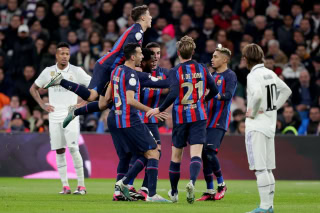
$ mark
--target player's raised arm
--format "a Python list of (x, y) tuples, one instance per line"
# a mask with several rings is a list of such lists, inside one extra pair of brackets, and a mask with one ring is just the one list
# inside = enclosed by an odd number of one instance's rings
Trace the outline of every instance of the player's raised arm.
[(168, 88), (170, 85), (169, 79), (160, 80), (159, 78), (151, 76), (149, 73), (141, 72), (137, 72), (138, 77), (141, 85), (141, 87), (159, 88)]

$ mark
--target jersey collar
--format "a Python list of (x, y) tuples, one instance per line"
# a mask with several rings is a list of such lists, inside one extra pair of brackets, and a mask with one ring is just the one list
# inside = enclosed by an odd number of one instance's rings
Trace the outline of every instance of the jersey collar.
[(251, 72), (252, 72), (257, 69), (260, 68), (264, 68), (264, 64), (258, 64), (254, 66), (251, 70)]
[(70, 67), (70, 63), (69, 62), (66, 68), (62, 70), (58, 68), (57, 63), (56, 63), (55, 67), (57, 72), (67, 72), (68, 71)]

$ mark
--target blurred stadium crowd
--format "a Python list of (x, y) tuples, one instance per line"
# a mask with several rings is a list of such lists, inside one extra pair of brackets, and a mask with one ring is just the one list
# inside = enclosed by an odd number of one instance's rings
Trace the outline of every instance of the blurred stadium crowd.
[[(150, 42), (155, 41), (161, 44), (161, 55), (160, 66), (170, 69), (178, 62), (175, 44), (182, 36), (189, 35), (194, 39), (197, 46), (193, 59), (210, 66), (212, 54), (219, 43), (231, 50), (233, 55), (230, 66), (236, 73), (238, 80), (238, 87), (232, 105), (232, 121), (229, 134), (244, 134), (244, 116), (246, 100), (246, 77), (249, 72), (241, 61), (241, 50), (246, 44), (254, 42), (260, 45), (265, 52), (265, 66), (271, 69), (285, 81), (293, 91), (293, 95), (283, 109), (278, 111), (277, 134), (319, 135), (320, 129), (319, 93), (320, 79), (320, 1), (308, 0), (234, 0), (230, 1), (222, 0), (108, 0), (48, 0), (44, 1), (34, 0), (0, 0), (0, 131), (48, 132), (48, 115), (39, 108), (29, 93), (29, 89), (37, 76), (46, 67), (55, 64), (56, 44), (61, 41), (70, 43), (71, 56), (70, 63), (82, 67), (91, 75), (96, 60), (110, 50), (117, 39), (133, 22), (130, 17), (131, 8), (147, 3), (152, 18), (152, 28), (145, 32), (143, 46)], [(103, 133), (108, 131), (106, 123), (107, 111), (82, 118), (81, 130)], [(160, 132), (170, 133), (173, 122), (169, 119), (160, 127)], [(42, 96), (48, 102), (47, 91), (42, 90)]]

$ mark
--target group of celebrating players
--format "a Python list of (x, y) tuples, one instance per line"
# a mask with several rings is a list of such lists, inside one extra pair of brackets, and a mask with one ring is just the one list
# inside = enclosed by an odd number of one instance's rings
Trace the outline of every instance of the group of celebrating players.
[[(108, 125), (119, 160), (117, 171), (117, 176), (113, 198), (114, 201), (130, 201), (139, 199), (151, 202), (178, 202), (178, 186), (183, 149), (189, 142), (191, 159), (190, 166), (190, 181), (186, 186), (187, 203), (195, 202), (195, 184), (202, 165), (208, 190), (196, 201), (219, 200), (223, 198), (227, 189), (217, 155), (231, 118), (230, 106), (237, 86), (236, 74), (228, 68), (231, 51), (221, 46), (217, 47), (212, 58), (212, 66), (215, 71), (211, 74), (207, 67), (191, 59), (196, 46), (192, 38), (187, 36), (182, 37), (177, 43), (177, 52), (180, 63), (169, 71), (159, 66), (160, 52), (160, 45), (153, 42), (142, 48), (143, 34), (151, 25), (152, 18), (146, 5), (133, 8), (131, 15), (135, 23), (124, 32), (110, 51), (96, 62), (92, 78), (80, 68), (69, 64), (70, 53), (68, 44), (60, 43), (57, 47), (57, 64), (47, 68), (43, 71), (30, 89), (31, 94), (43, 109), (50, 112), (49, 125), (52, 150), (56, 150), (57, 165), (63, 186), (62, 194), (71, 194), (66, 172), (65, 148), (68, 147), (73, 158), (75, 168), (78, 178), (78, 187), (74, 194), (87, 194), (84, 182), (82, 159), (78, 149), (79, 123), (76, 116), (104, 110), (109, 108)], [(243, 58), (251, 72), (248, 77), (248, 100), (246, 145), (250, 169), (255, 171), (261, 202), (259, 207), (251, 212), (273, 212), (274, 179), (271, 170), (275, 168), (274, 151), (274, 132), (276, 109), (280, 108), (292, 92), (275, 74), (263, 66), (263, 53), (259, 45), (251, 44), (244, 47)], [(173, 130), (172, 135), (172, 154), (169, 171), (171, 189), (168, 193), (169, 201), (156, 193), (159, 160), (161, 156), (161, 145), (158, 127), (158, 120), (165, 120), (169, 115), (165, 110), (172, 105)], [(141, 189), (137, 192), (133, 186), (134, 178), (145, 168), (145, 176)], [(38, 92), (40, 88), (49, 88), (49, 105), (43, 102)], [(77, 96), (90, 103), (77, 105)], [(213, 175), (217, 178), (218, 188), (214, 189)], [(166, 95), (165, 100), (159, 105), (161, 95)], [(260, 122), (267, 119), (267, 123)]]

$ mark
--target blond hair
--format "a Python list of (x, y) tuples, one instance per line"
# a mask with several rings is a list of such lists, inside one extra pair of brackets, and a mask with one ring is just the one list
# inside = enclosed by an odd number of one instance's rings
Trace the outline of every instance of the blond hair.
[(220, 52), (220, 53), (225, 55), (230, 59), (232, 54), (230, 50), (229, 49), (224, 47), (220, 47), (219, 49), (219, 47), (214, 50)]
[(196, 49), (196, 44), (195, 44), (193, 39), (192, 38), (188, 36), (183, 36), (176, 44), (177, 49), (180, 55), (183, 59), (190, 59), (192, 56), (194, 52), (195, 47)]

